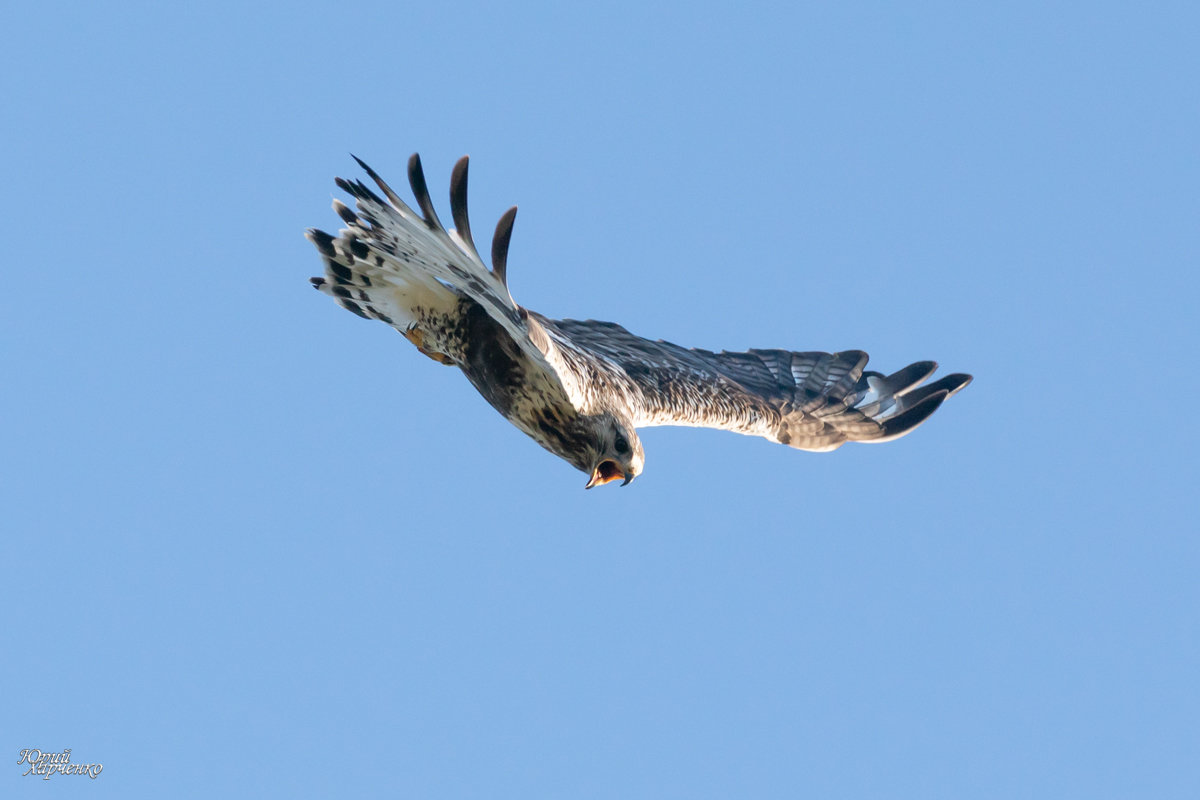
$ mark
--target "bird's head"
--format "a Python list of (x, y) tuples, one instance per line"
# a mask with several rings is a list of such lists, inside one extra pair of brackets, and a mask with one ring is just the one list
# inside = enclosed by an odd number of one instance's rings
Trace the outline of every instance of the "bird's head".
[(591, 475), (585, 489), (622, 479), (622, 485), (627, 484), (641, 473), (644, 465), (644, 451), (633, 425), (610, 414), (603, 414), (596, 418), (595, 437), (590, 459), (584, 470)]

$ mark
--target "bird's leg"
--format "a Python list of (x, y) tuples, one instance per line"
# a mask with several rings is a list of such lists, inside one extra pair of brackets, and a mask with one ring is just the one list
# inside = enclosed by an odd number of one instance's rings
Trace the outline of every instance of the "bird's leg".
[(453, 360), (446, 354), (428, 349), (424, 345), (425, 336), (423, 330), (414, 325), (402, 333), (423, 354), (439, 363), (446, 365), (453, 366), (454, 364)]

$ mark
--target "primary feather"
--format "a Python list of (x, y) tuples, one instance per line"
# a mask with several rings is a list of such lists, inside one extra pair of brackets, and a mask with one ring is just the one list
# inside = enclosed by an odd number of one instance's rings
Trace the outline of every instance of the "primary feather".
[(859, 350), (836, 353), (763, 350), (715, 353), (642, 338), (611, 322), (550, 319), (517, 305), (507, 287), (507, 254), (516, 207), (503, 214), (494, 234), (489, 270), (474, 245), (467, 209), (468, 158), (461, 158), (452, 172), (450, 195), (455, 231), (444, 228), (431, 201), (418, 155), (409, 161), (409, 182), (420, 213), (413, 210), (364, 162), (358, 162), (384, 195), (386, 201), (360, 181), (336, 181), (355, 201), (354, 211), (336, 199), (333, 207), (347, 226), (335, 236), (313, 229), (307, 234), (325, 258), (325, 276), (311, 279), (315, 287), (355, 314), (394, 326), (430, 358), (458, 367), (497, 410), (544, 447), (590, 475), (589, 486), (623, 477), (626, 483), (641, 471), (644, 455), (635, 428), (659, 424), (710, 427), (763, 437), (802, 450), (829, 451), (848, 441), (883, 442), (901, 437), (925, 421), (945, 400), (969, 384), (972, 376), (955, 373), (923, 386), (937, 367), (933, 361), (919, 361), (889, 375), (865, 370), (868, 356)]

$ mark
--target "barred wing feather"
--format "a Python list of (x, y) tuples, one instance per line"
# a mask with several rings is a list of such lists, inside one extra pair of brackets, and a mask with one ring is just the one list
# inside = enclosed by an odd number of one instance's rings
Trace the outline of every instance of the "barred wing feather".
[(549, 322), (551, 335), (600, 358), (607, 381), (618, 384), (633, 411), (632, 416), (635, 426), (678, 425), (716, 428), (762, 437), (803, 450), (824, 451), (835, 449), (847, 441), (878, 442), (894, 440), (916, 428), (948, 398), (971, 382), (968, 375), (952, 373), (926, 386), (920, 386), (937, 368), (933, 361), (916, 362), (890, 375), (865, 370), (868, 354), (855, 350), (836, 353), (784, 351), (768, 349), (718, 353), (642, 338), (615, 324), (595, 321), (564, 320)]

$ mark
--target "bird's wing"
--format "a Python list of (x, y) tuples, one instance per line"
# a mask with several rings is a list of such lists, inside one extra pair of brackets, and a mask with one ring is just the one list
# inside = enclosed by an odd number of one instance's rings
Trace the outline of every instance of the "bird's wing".
[(917, 362), (889, 375), (864, 370), (869, 357), (859, 350), (836, 353), (765, 350), (715, 353), (642, 338), (613, 323), (569, 320), (545, 321), (545, 328), (564, 350), (571, 346), (590, 355), (599, 366), (601, 380), (623, 399), (636, 426), (673, 425), (710, 427), (759, 436), (803, 450), (829, 451), (848, 441), (880, 442), (898, 438), (919, 425), (949, 397), (969, 384), (972, 376), (952, 373), (926, 386), (920, 386), (938, 366), (930, 361)]
[[(536, 319), (513, 300), (506, 281), (508, 247), (517, 208), (513, 206), (498, 221), (492, 244), (492, 270), (485, 265), (473, 242), (467, 209), (468, 158), (464, 156), (456, 164), (451, 177), (450, 200), (455, 229), (446, 230), (435, 211), (418, 154), (413, 154), (408, 163), (408, 179), (420, 213), (413, 210), (372, 168), (356, 157), (358, 163), (384, 194), (386, 201), (360, 180), (336, 179), (337, 185), (355, 199), (355, 211), (336, 200), (333, 207), (348, 225), (336, 238), (319, 230), (310, 230), (308, 236), (326, 257), (335, 282), (313, 281), (351, 311), (370, 318), (375, 309), (356, 304), (352, 280), (357, 260), (364, 263), (362, 273), (378, 275), (401, 284), (418, 280), (450, 290), (479, 304), (494, 319), (550, 381), (560, 386), (569, 402), (579, 407), (583, 393), (580, 381)], [(344, 275), (351, 286), (338, 286), (337, 276)]]

